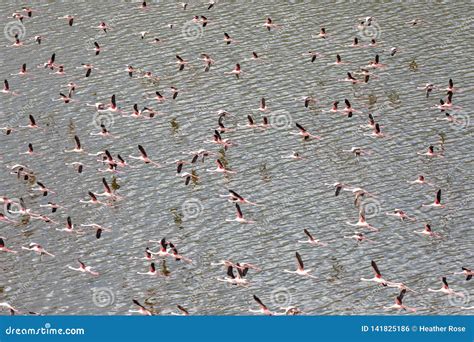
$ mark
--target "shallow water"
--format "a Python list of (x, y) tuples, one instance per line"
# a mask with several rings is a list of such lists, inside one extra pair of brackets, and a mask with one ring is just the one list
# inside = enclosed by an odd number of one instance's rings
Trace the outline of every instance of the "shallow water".
[[(33, 240), (56, 254), (56, 258), (41, 258), (21, 250), (17, 255), (0, 253), (0, 302), (7, 301), (20, 308), (47, 314), (128, 314), (134, 297), (166, 315), (179, 303), (193, 314), (246, 315), (256, 293), (273, 311), (280, 306), (296, 305), (308, 314), (385, 314), (381, 306), (393, 304), (397, 289), (382, 289), (358, 279), (372, 276), (370, 261), (375, 260), (386, 278), (404, 282), (419, 292), (406, 294), (405, 304), (419, 308), (419, 314), (462, 314), (461, 306), (472, 306), (473, 283), (451, 274), (462, 266), (474, 268), (472, 222), (473, 128), (471, 118), (473, 65), (471, 56), (474, 4), (431, 4), (265, 3), (220, 2), (208, 12), (206, 3), (190, 3), (185, 11), (175, 2), (153, 3), (148, 11), (137, 10), (139, 3), (117, 2), (92, 3), (51, 1), (33, 6), (39, 11), (24, 21), (24, 47), (12, 48), (6, 36), (2, 37), (0, 73), (20, 96), (0, 95), (0, 126), (27, 125), (29, 113), (47, 130), (19, 130), (8, 136), (0, 134), (0, 195), (24, 199), (28, 208), (46, 213), (39, 205), (48, 201), (8, 172), (6, 165), (27, 164), (44, 184), (58, 193), (53, 198), (68, 209), (50, 215), (63, 226), (68, 214), (76, 224), (95, 222), (114, 229), (96, 240), (92, 230), (78, 236), (56, 231), (55, 227), (36, 220), (20, 227), (0, 223), (0, 234), (15, 251)], [(225, 134), (238, 144), (225, 152), (225, 159), (235, 175), (208, 174), (205, 170), (215, 167), (212, 157), (194, 167), (201, 180), (187, 188), (171, 163), (157, 169), (129, 161), (138, 167), (117, 175), (118, 192), (124, 199), (104, 209), (78, 203), (89, 191), (102, 192), (96, 157), (61, 152), (73, 146), (73, 135), (78, 134), (87, 153), (108, 149), (115, 155), (137, 155), (137, 144), (143, 145), (151, 158), (161, 162), (187, 157), (182, 153), (204, 148), (222, 154), (215, 145), (206, 144), (217, 124), (217, 111), (223, 108), (234, 115), (224, 121), (229, 128), (243, 123), (250, 112), (259, 123), (262, 115), (257, 110), (261, 96), (266, 98), (274, 128), (264, 131), (239, 130)], [(382, 232), (367, 234), (375, 243), (360, 243), (342, 238), (355, 230), (345, 223), (358, 221), (352, 195), (345, 193), (336, 198), (330, 184), (339, 181), (362, 187), (378, 196), (365, 203), (369, 222)], [(167, 260), (166, 265), (171, 274), (153, 279), (135, 274), (147, 270), (148, 263), (140, 259), (149, 240), (165, 237), (176, 244), (182, 254), (194, 260), (192, 264)], [(152, 120), (136, 120), (115, 114), (102, 114), (116, 140), (89, 135), (98, 130), (94, 122), (95, 109), (85, 103), (106, 102), (115, 93), (119, 106), (130, 112), (134, 102), (163, 112)], [(436, 90), (428, 99), (416, 88), (430, 82), (445, 88), (450, 77), (462, 91), (454, 94), (460, 125), (435, 120), (444, 114), (432, 108), (445, 93)], [(222, 259), (251, 262), (263, 268), (261, 273), (249, 272), (250, 287), (231, 287), (215, 280), (226, 275), (224, 269), (210, 264)], [(336, 81), (371, 60), (377, 52), (385, 65), (368, 84), (356, 85)], [(242, 206), (245, 216), (258, 222), (249, 226), (224, 221), (235, 216), (234, 206), (218, 196), (231, 188), (261, 205)], [(436, 188), (408, 185), (421, 173), (442, 190), (447, 209), (431, 210), (419, 206), (432, 201)], [(446, 296), (426, 292), (427, 287), (439, 288), (441, 275), (448, 275), (449, 285), (466, 293), (465, 299), (450, 299)], [(362, 111), (349, 118), (320, 111), (345, 98)], [(298, 250), (318, 281), (281, 272), (294, 268), (294, 252)], [(388, 136), (380, 140), (364, 135), (371, 131), (361, 127), (371, 112)], [(129, 77), (124, 70), (127, 63), (160, 76), (160, 83)], [(13, 24), (10, 14), (22, 7), (19, 2), (0, 3), (0, 27)], [(76, 102), (68, 105), (54, 101), (70, 81), (77, 82)], [(297, 121), (323, 139), (304, 143), (291, 134)], [(444, 139), (445, 158), (428, 159), (416, 153)], [(68, 270), (78, 257), (101, 273), (97, 278)], [(54, 51), (57, 63), (65, 65), (66, 77), (36, 66), (47, 61)], [(384, 214), (398, 207), (417, 217), (416, 223), (404, 222)], [(366, 45), (369, 33), (375, 34), (380, 45), (374, 48), (349, 48), (355, 35)], [(304, 227), (330, 246), (313, 247), (296, 242), (305, 239)], [(443, 238), (431, 239), (413, 234), (428, 221)], [(374, 32), (362, 33), (355, 28), (359, 18), (375, 16)], [(354, 146), (366, 147), (372, 154), (358, 159), (345, 151)], [(194, 15), (204, 15), (210, 20), (204, 31), (190, 22)], [(216, 62), (206, 74), (199, 53), (209, 53)], [(268, 32), (260, 26), (268, 15), (282, 27)], [(146, 98), (158, 90), (169, 98), (162, 105)], [(239, 61), (244, 72), (240, 79), (225, 74)], [(311, 110), (305, 109), (301, 97), (311, 95), (319, 101)], [(174, 57), (177, 53), (191, 63), (178, 73)], [(86, 165), (82, 175), (64, 164), (79, 160)], [(14, 74), (24, 62), (33, 76), (24, 79)], [(295, 162), (280, 157), (298, 150), (306, 159)], [(86, 79), (80, 63), (93, 63), (97, 69)], [(325, 55), (312, 63), (303, 53), (313, 49)], [(41, 155), (36, 157), (22, 155), (30, 141)], [(93, 27), (103, 20), (113, 28), (106, 35)], [(338, 67), (330, 65), (338, 52), (349, 64)], [(181, 91), (176, 101), (170, 100), (169, 86), (177, 86)], [(222, 33), (227, 32), (239, 42), (226, 46)], [(98, 57), (91, 50), (95, 40), (104, 48)], [(57, 17), (74, 14), (74, 27)], [(316, 37), (322, 25), (330, 36), (325, 40)], [(254, 50), (263, 58), (259, 63), (249, 60)], [(154, 36), (164, 40), (160, 45), (148, 44)], [(45, 36), (41, 45), (34, 44), (34, 35)], [(400, 50), (393, 58), (388, 51), (394, 45)], [(421, 17), (420, 25), (412, 26), (407, 22)], [(151, 31), (143, 40), (140, 31)]]

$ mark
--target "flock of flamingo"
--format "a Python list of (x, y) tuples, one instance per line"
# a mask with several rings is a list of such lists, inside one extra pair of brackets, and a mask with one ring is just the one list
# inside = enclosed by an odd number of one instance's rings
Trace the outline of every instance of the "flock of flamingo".
[[(4, 211), (0, 215), (0, 259), (2, 263), (8, 258), (30, 258), (30, 253), (45, 258), (55, 258), (57, 252), (26, 238), (22, 246), (9, 245), (9, 234), (36, 219), (54, 228), (50, 240), (61, 234), (94, 234), (96, 239), (107, 239), (108, 233), (121, 227), (108, 227), (94, 222), (77, 225), (67, 213), (68, 206), (84, 205), (84, 210), (92, 211), (114, 206), (118, 201), (127, 201), (126, 188), (119, 192), (115, 185), (116, 177), (133, 168), (162, 168), (166, 165), (174, 165), (176, 177), (182, 178), (184, 187), (206, 181), (206, 176), (196, 174), (194, 165), (212, 160), (216, 167), (207, 169), (210, 178), (215, 173), (229, 178), (238, 171), (230, 168), (217, 151), (203, 147), (192, 151), (182, 151), (186, 157), (178, 156), (172, 161), (159, 161), (157, 156), (149, 155), (145, 147), (139, 142), (133, 147), (134, 152), (91, 151), (84, 143), (91, 134), (104, 139), (120, 139), (105, 123), (101, 123), (99, 132), (77, 132), (64, 150), (57, 153), (71, 153), (77, 160), (66, 165), (79, 174), (95, 172), (104, 191), (89, 191), (79, 203), (69, 203), (55, 199), (55, 190), (48, 187), (48, 177), (53, 170), (32, 169), (26, 162), (6, 165), (12, 177), (30, 186), (29, 191), (44, 197), (44, 203), (36, 207), (28, 207), (22, 197), (14, 193), (2, 193), (0, 199)], [(81, 89), (82, 80), (100, 79), (93, 63), (72, 65), (61, 59), (61, 46), (51, 46), (51, 58), (32, 67), (22, 62), (22, 51), (35, 49), (38, 44), (50, 44), (48, 37), (37, 35), (29, 41), (17, 34), (8, 48), (17, 49), (18, 71), (4, 76), (2, 102), (8, 97), (27, 98), (34, 95), (17, 91), (17, 84), (27, 83), (30, 77), (41, 77), (42, 73), (50, 72), (67, 77), (69, 69), (83, 69), (83, 77), (61, 85), (68, 88), (54, 99), (69, 109), (78, 103), (76, 92)], [(360, 275), (360, 282), (370, 282), (383, 288), (395, 288), (394, 304), (382, 307), (386, 310), (413, 312), (422, 309), (404, 305), (404, 300), (423, 290), (455, 297), (465, 297), (465, 292), (456, 290), (448, 285), (448, 281), (462, 275), (468, 282), (474, 274), (468, 265), (453, 265), (452, 274), (425, 274), (426, 277), (438, 278), (441, 285), (439, 289), (412, 289), (406, 282), (386, 279), (378, 268), (385, 270), (383, 261), (373, 260), (367, 267), (367, 274), (372, 269), (374, 275), (371, 279)], [(217, 127), (209, 127), (209, 140), (203, 143), (213, 144), (222, 151), (239, 148), (239, 144), (231, 138), (234, 131), (246, 131), (249, 136), (256, 131), (272, 130), (271, 111), (265, 98), (258, 98), (258, 116), (244, 113), (242, 122), (234, 127), (229, 127), (225, 120), (234, 115), (222, 109), (216, 116)], [(149, 104), (141, 108), (136, 102), (129, 110), (120, 106), (121, 99), (111, 92), (108, 103), (87, 103), (92, 114), (106, 112), (120, 120), (158, 120), (162, 113), (155, 108), (168, 101), (180, 101), (179, 89), (172, 85), (169, 90), (157, 89)], [(346, 222), (356, 230), (353, 234), (344, 236), (358, 244), (372, 243), (380, 229), (368, 223), (362, 202), (377, 195), (359, 186), (336, 181), (326, 187), (338, 197), (348, 193), (354, 197), (354, 206), (358, 213), (358, 222)], [(359, 67), (348, 63), (338, 53), (333, 63), (345, 77), (338, 80), (353, 85), (381, 81), (377, 72), (383, 69), (404, 50), (392, 46), (387, 52), (374, 54), (373, 59)], [(346, 98), (342, 109), (339, 100), (334, 100), (330, 108), (321, 108), (321, 99), (311, 96), (302, 96), (300, 105), (303, 110), (319, 110), (326, 115), (336, 115), (352, 120), (352, 116), (367, 116), (367, 135), (376, 141), (386, 137), (383, 119), (356, 107)], [(130, 270), (138, 277), (159, 279), (166, 276), (155, 263), (167, 258), (182, 263), (194, 264), (194, 260), (179, 252), (176, 242), (163, 238), (143, 242), (147, 245), (140, 259), (147, 263), (147, 269)], [(432, 105), (448, 123), (457, 123), (455, 94), (461, 91), (450, 78), (445, 86), (429, 83), (416, 89), (422, 98), (432, 98), (436, 93), (443, 97)], [(211, 264), (223, 268), (222, 277), (215, 279), (232, 287), (251, 286), (249, 277), (253, 272), (266, 272), (258, 263), (228, 260), (222, 250), (222, 259)], [(15, 136), (31, 137), (44, 133), (44, 125), (35, 113), (31, 112), (19, 120), (25, 124), (3, 126), (2, 143), (8, 141), (15, 142)], [(257, 222), (244, 215), (246, 207), (262, 205), (242, 196), (239, 189), (227, 189), (229, 193), (217, 195), (235, 207), (235, 217), (225, 220), (233, 224), (246, 224), (250, 226)], [(432, 193), (432, 203), (419, 203), (434, 210), (444, 210), (451, 205), (443, 200), (443, 190), (430, 183), (427, 175), (421, 175), (406, 183), (419, 185), (416, 191)], [(283, 271), (296, 277), (304, 277), (316, 284), (319, 280), (316, 263), (311, 259), (312, 269), (304, 267), (310, 258), (301, 251), (295, 251), (294, 256), (297, 268)], [(305, 311), (294, 305), (272, 309), (254, 293), (255, 306), (242, 311), (267, 315), (301, 315)], [(295, 127), (280, 133), (293, 135), (304, 143), (324, 144), (325, 131), (315, 132), (317, 127), (306, 127), (295, 121)], [(85, 253), (74, 266), (64, 263), (62, 272), (78, 272), (91, 277), (101, 277), (100, 272)], [(207, 5), (194, 6), (194, 10), (206, 15), (190, 16), (189, 20), (203, 28), (212, 25), (214, 8), (226, 5), (212, 2)], [(48, 14), (45, 10), (22, 7), (11, 16), (27, 28), (31, 18)], [(301, 234), (302, 240), (293, 242), (313, 248), (331, 248), (330, 244), (315, 237), (309, 228), (303, 228)], [(236, 63), (221, 77), (229, 77), (229, 81), (245, 82), (245, 74), (251, 64)], [(127, 65), (120, 77), (157, 79), (153, 71), (146, 71)], [(260, 28), (262, 37), (284, 27), (277, 21), (269, 17), (254, 25)], [(130, 296), (130, 311), (143, 315), (154, 315), (154, 310), (142, 303), (143, 299)], [(203, 66), (202, 73), (212, 73), (214, 64), (218, 62), (209, 51), (198, 51)], [(424, 158), (450, 158), (446, 151), (427, 144), (426, 150), (417, 153)], [(18, 308), (8, 301), (0, 303), (0, 307), (11, 314), (42, 314), (41, 309), (33, 312), (26, 308)], [(442, 236), (427, 223), (414, 232), (426, 239), (438, 239)], [(302, 51), (306, 64), (319, 63), (325, 58), (321, 51)], [(404, 222), (417, 222), (416, 218), (400, 208), (386, 213)], [(348, 48), (371, 48), (379, 45), (375, 38), (366, 45), (356, 37), (344, 45)], [(98, 38), (89, 54), (91, 59), (100, 59), (102, 49), (108, 45)], [(66, 14), (57, 19), (64, 20), (64, 31), (77, 24), (82, 18)], [(100, 20), (92, 26), (105, 37), (115, 28)], [(185, 70), (192, 62), (176, 54), (176, 74)], [(354, 22), (355, 27), (365, 28), (375, 24), (378, 20), (372, 16)], [(29, 143), (22, 154), (27, 158), (36, 158), (39, 154), (33, 144)], [(221, 43), (231, 48), (239, 42), (223, 31)], [(348, 150), (356, 158), (370, 154), (365, 148), (355, 146)], [(140, 5), (130, 4), (137, 11), (148, 11), (159, 4), (144, 2)], [(321, 27), (314, 40), (326, 39), (331, 35), (329, 27)], [(197, 311), (178, 304), (175, 315), (187, 315)], [(306, 158), (300, 152), (281, 156), (291, 162)], [(256, 61), (262, 58), (260, 51), (249, 51), (249, 59)], [(144, 30), (135, 38), (146, 40), (150, 32)], [(150, 43), (161, 44), (160, 38), (154, 36)], [(414, 26), (421, 24), (418, 19), (406, 24)], [(183, 3), (181, 10), (189, 11), (188, 4)], [(92, 168), (90, 160), (99, 165), (99, 169)], [(1, 155), (6, 155), (10, 152), (2, 148)], [(59, 217), (60, 213), (65, 213), (66, 221)]]

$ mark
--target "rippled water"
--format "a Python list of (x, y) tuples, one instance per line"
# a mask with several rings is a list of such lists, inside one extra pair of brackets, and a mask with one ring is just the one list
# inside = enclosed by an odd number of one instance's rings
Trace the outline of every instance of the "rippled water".
[[(0, 301), (7, 301), (20, 308), (48, 314), (128, 314), (133, 297), (166, 315), (179, 303), (193, 314), (241, 315), (256, 307), (251, 295), (256, 294), (273, 310), (285, 305), (296, 305), (308, 314), (384, 314), (383, 305), (391, 305), (399, 290), (382, 288), (358, 280), (372, 275), (370, 260), (376, 260), (385, 278), (402, 281), (419, 292), (406, 294), (405, 304), (419, 308), (419, 314), (461, 314), (460, 306), (472, 306), (473, 283), (451, 274), (462, 266), (474, 268), (472, 222), (473, 125), (470, 121), (473, 96), (472, 32), (474, 5), (429, 3), (384, 4), (312, 3), (262, 3), (220, 2), (208, 12), (206, 3), (190, 3), (185, 11), (175, 2), (153, 3), (147, 11), (138, 10), (138, 2), (93, 2), (65, 2), (35, 4), (33, 18), (24, 20), (24, 47), (12, 48), (6, 36), (2, 37), (0, 73), (20, 96), (1, 95), (0, 126), (26, 125), (30, 113), (45, 130), (18, 130), (9, 135), (0, 134), (0, 195), (23, 199), (29, 209), (46, 213), (39, 205), (49, 201), (31, 190), (32, 186), (9, 174), (7, 164), (27, 164), (44, 184), (58, 193), (50, 197), (67, 208), (51, 216), (63, 226), (68, 214), (76, 224), (95, 222), (114, 229), (97, 240), (92, 231), (78, 236), (56, 231), (54, 226), (35, 220), (17, 227), (0, 222), (0, 235), (6, 237), (7, 245), (21, 253), (0, 255)], [(104, 209), (78, 203), (90, 191), (101, 192), (101, 177), (95, 157), (62, 152), (73, 147), (73, 135), (79, 135), (87, 153), (108, 149), (114, 154), (137, 155), (137, 144), (143, 145), (151, 158), (161, 162), (187, 157), (182, 153), (204, 148), (223, 154), (215, 145), (206, 144), (217, 124), (217, 111), (223, 108), (234, 115), (224, 121), (229, 128), (243, 123), (250, 112), (260, 123), (262, 114), (257, 112), (260, 97), (266, 97), (273, 124), (286, 126), (262, 131), (240, 130), (224, 134), (238, 144), (225, 152), (225, 161), (238, 173), (225, 177), (205, 172), (214, 166), (213, 157), (193, 167), (200, 178), (196, 185), (185, 186), (183, 180), (175, 176), (175, 164), (168, 164), (159, 169), (143, 165), (116, 175), (122, 200)], [(360, 243), (342, 238), (355, 230), (345, 223), (358, 221), (352, 196), (345, 192), (337, 198), (330, 184), (338, 181), (362, 187), (377, 195), (367, 206), (371, 224), (382, 229), (379, 233), (366, 233), (375, 243)], [(164, 113), (151, 120), (136, 120), (115, 114), (106, 116), (115, 140), (89, 135), (98, 131), (94, 123), (95, 110), (85, 103), (106, 102), (114, 92), (119, 106), (130, 112), (134, 103), (150, 106)], [(167, 260), (168, 277), (151, 278), (135, 274), (147, 270), (148, 263), (140, 259), (149, 239), (173, 240), (182, 254), (194, 260), (192, 264)], [(423, 90), (416, 89), (429, 81), (444, 88), (450, 77), (461, 90), (453, 97), (461, 123), (457, 125), (435, 120), (444, 115), (432, 108), (445, 93), (437, 90), (426, 100)], [(215, 280), (226, 275), (224, 269), (210, 264), (222, 259), (251, 262), (263, 268), (261, 273), (249, 272), (250, 287), (231, 287)], [(231, 188), (262, 205), (243, 207), (245, 216), (258, 222), (249, 226), (224, 221), (234, 217), (234, 206), (218, 196)], [(356, 85), (336, 81), (372, 60), (377, 52), (387, 67), (376, 71), (368, 84)], [(408, 185), (421, 173), (443, 190), (444, 211), (419, 208), (422, 203), (432, 202), (436, 188)], [(448, 300), (447, 296), (425, 292), (428, 287), (439, 288), (441, 275), (447, 275), (450, 286), (467, 294), (464, 299)], [(345, 98), (362, 111), (351, 118), (320, 111)], [(284, 273), (283, 269), (294, 269), (294, 252), (298, 250), (317, 280)], [(372, 112), (388, 137), (379, 140), (366, 135), (365, 122)], [(127, 75), (124, 70), (127, 63), (160, 76), (158, 84)], [(304, 143), (290, 134), (296, 121), (323, 139)], [(100, 272), (100, 277), (90, 277), (67, 269), (79, 257)], [(77, 82), (76, 102), (68, 105), (54, 101), (70, 81)], [(1, 2), (0, 27), (12, 25), (11, 13), (21, 8), (20, 3)], [(57, 255), (41, 259), (20, 249), (33, 240)], [(444, 140), (445, 158), (428, 159), (416, 153)], [(54, 51), (57, 63), (65, 65), (66, 77), (36, 66), (47, 61)], [(386, 216), (385, 212), (399, 207), (418, 218), (414, 224)], [(349, 48), (356, 34), (365, 45), (368, 34), (377, 34), (377, 48)], [(359, 19), (369, 15), (377, 18), (373, 30), (364, 35), (355, 28)], [(427, 221), (443, 238), (431, 239), (413, 234)], [(305, 239), (303, 227), (330, 246), (314, 247), (296, 242)], [(345, 151), (354, 146), (366, 147), (372, 153), (358, 160)], [(216, 62), (207, 74), (198, 58), (201, 53), (209, 53)], [(194, 15), (204, 15), (210, 20), (204, 31), (190, 22)], [(268, 33), (261, 25), (268, 15), (281, 27)], [(158, 90), (169, 98), (163, 105), (146, 99)], [(301, 54), (313, 49), (325, 55), (313, 63)], [(178, 73), (174, 55), (179, 54), (191, 63)], [(82, 175), (64, 164), (79, 160), (86, 165)], [(93, 63), (97, 69), (86, 79), (80, 63)], [(318, 100), (311, 110), (303, 107), (302, 97), (310, 95)], [(241, 79), (226, 74), (240, 61), (243, 71)], [(11, 76), (25, 62), (32, 77)], [(30, 141), (41, 155), (36, 157), (22, 155)], [(95, 28), (102, 19), (113, 28), (106, 35)], [(296, 150), (306, 158), (298, 161), (280, 158)], [(181, 91), (176, 101), (170, 100), (169, 86), (177, 86)], [(330, 66), (338, 52), (349, 65)], [(74, 27), (57, 18), (68, 14), (75, 15)], [(222, 39), (225, 31), (239, 42), (227, 46)], [(95, 40), (104, 48), (98, 57), (90, 50)], [(328, 32), (327, 40), (316, 37), (322, 25)], [(262, 57), (260, 62), (250, 60), (252, 50)], [(36, 35), (45, 36), (40, 46), (31, 39)], [(155, 36), (163, 40), (162, 45), (149, 44)], [(389, 48), (397, 47), (399, 52), (391, 58)], [(407, 22), (420, 17), (416, 27)], [(142, 41), (140, 31), (150, 32)]]

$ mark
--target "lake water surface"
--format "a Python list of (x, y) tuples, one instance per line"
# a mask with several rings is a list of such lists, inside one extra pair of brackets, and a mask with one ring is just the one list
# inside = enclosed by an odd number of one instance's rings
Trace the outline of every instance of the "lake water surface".
[[(24, 46), (16, 48), (2, 35), (0, 74), (20, 96), (0, 95), (0, 126), (27, 125), (30, 113), (44, 130), (18, 129), (8, 136), (0, 132), (0, 195), (24, 200), (29, 209), (47, 214), (61, 223), (57, 227), (37, 220), (17, 226), (0, 222), (0, 234), (17, 254), (0, 253), (0, 301), (43, 314), (111, 315), (128, 314), (134, 297), (163, 315), (172, 312), (179, 303), (193, 314), (243, 315), (256, 306), (251, 295), (257, 295), (272, 309), (293, 305), (312, 315), (384, 314), (383, 306), (391, 305), (399, 290), (359, 281), (361, 277), (372, 277), (370, 262), (375, 259), (385, 278), (401, 281), (419, 292), (406, 294), (405, 304), (419, 308), (419, 314), (463, 314), (462, 306), (473, 306), (474, 282), (452, 274), (462, 267), (474, 267), (473, 200), (473, 135), (472, 116), (474, 64), (472, 35), (474, 6), (471, 2), (457, 3), (235, 2), (220, 1), (209, 11), (205, 2), (191, 2), (184, 11), (178, 2), (149, 3), (150, 10), (142, 11), (137, 2), (35, 2), (33, 18), (24, 18)], [(115, 175), (122, 199), (106, 209), (79, 203), (89, 191), (103, 192), (97, 157), (62, 152), (73, 147), (73, 136), (77, 134), (89, 154), (106, 149), (139, 167)], [(366, 234), (374, 243), (360, 243), (344, 238), (355, 230), (345, 222), (357, 222), (358, 211), (349, 192), (336, 197), (330, 184), (338, 181), (361, 187), (376, 195), (365, 204), (369, 222), (382, 231)], [(141, 259), (148, 240), (165, 237), (177, 245), (181, 254), (193, 259), (192, 264), (166, 259), (169, 276), (149, 277), (135, 274), (146, 271), (149, 263)], [(243, 126), (249, 113), (260, 123), (263, 115), (257, 110), (261, 96), (266, 98), (273, 128), (264, 131), (244, 129), (222, 134), (237, 144), (225, 151), (203, 141), (211, 139), (221, 109), (233, 114), (224, 120), (227, 127)], [(170, 161), (191, 157), (182, 153), (203, 148), (218, 153), (237, 174), (226, 176), (205, 172), (214, 167), (215, 156), (193, 166), (200, 180), (186, 187)], [(119, 106), (130, 113), (134, 103), (161, 111), (153, 120), (137, 120), (110, 113), (101, 114), (116, 139), (89, 135), (98, 132), (94, 119), (98, 114), (86, 103), (107, 102), (114, 93)], [(450, 77), (461, 90), (453, 95), (460, 125), (437, 120), (445, 115), (432, 108), (446, 92), (435, 89), (428, 99), (419, 88), (429, 81), (445, 89)], [(249, 287), (230, 286), (215, 279), (226, 275), (224, 268), (210, 265), (222, 259), (255, 263), (263, 272), (248, 271)], [(8, 164), (26, 164), (56, 195), (43, 197), (28, 184), (9, 174)], [(235, 215), (235, 206), (219, 196), (231, 188), (261, 206), (242, 206), (245, 216), (258, 222), (254, 224), (225, 223)], [(376, 70), (367, 85), (337, 81), (371, 61), (377, 52), (386, 67)], [(68, 215), (76, 225), (94, 222), (113, 229), (97, 240), (92, 229), (79, 236), (55, 230), (64, 226)], [(351, 118), (325, 112), (334, 101), (348, 99), (360, 111)], [(17, 23), (10, 14), (21, 9), (21, 2), (3, 1), (0, 5), (0, 28)], [(300, 253), (316, 280), (282, 272), (295, 267), (294, 252)], [(426, 290), (441, 287), (440, 277), (447, 274), (450, 285), (467, 296), (455, 299)], [(151, 158), (163, 164), (159, 169), (126, 158), (138, 154), (137, 144), (143, 145)], [(159, 83), (128, 76), (124, 69), (127, 64), (160, 76)], [(367, 135), (367, 115), (372, 112), (387, 137), (378, 140)], [(296, 131), (295, 121), (323, 138), (318, 141), (304, 142), (289, 133)], [(68, 105), (55, 100), (71, 80), (78, 84), (73, 102)], [(41, 258), (20, 248), (33, 240), (57, 256)], [(96, 278), (67, 269), (67, 265), (76, 266), (77, 257), (101, 273)], [(65, 77), (36, 66), (47, 61), (56, 52), (56, 62), (65, 66)], [(442, 139), (445, 158), (432, 158), (416, 155), (433, 143), (438, 148)], [(441, 188), (446, 209), (421, 208), (421, 203), (432, 203), (436, 189)], [(418, 219), (407, 223), (384, 213), (399, 207)], [(435, 240), (412, 233), (427, 223), (443, 237)], [(325, 247), (297, 243), (305, 238), (304, 228), (329, 245)], [(377, 48), (350, 48), (355, 35), (366, 45), (371, 34), (377, 38)], [(370, 32), (357, 30), (357, 23), (368, 15), (376, 19)], [(38, 206), (52, 199), (66, 207), (54, 214)], [(200, 53), (208, 53), (216, 61), (208, 73), (199, 59)], [(407, 184), (423, 173), (436, 187)], [(346, 151), (357, 145), (372, 152), (358, 159)], [(203, 29), (190, 21), (195, 14), (207, 16), (209, 24)], [(268, 32), (262, 25), (269, 15), (281, 28)], [(190, 62), (181, 73), (174, 62), (176, 53)], [(240, 61), (243, 72), (240, 79), (226, 74)], [(76, 161), (85, 163), (82, 175), (64, 164)], [(160, 90), (168, 99), (161, 105), (148, 98)], [(26, 62), (31, 78), (12, 75)], [(304, 108), (303, 96), (313, 96), (318, 102), (310, 109)], [(80, 63), (93, 63), (92, 76), (86, 79)], [(40, 156), (20, 155), (31, 142)], [(324, 54), (313, 63), (304, 53), (312, 50)], [(281, 157), (299, 151), (305, 159), (295, 161)], [(112, 27), (106, 34), (95, 28), (102, 20)], [(227, 46), (223, 41), (224, 31), (239, 42)], [(95, 40), (104, 48), (97, 57), (91, 49)], [(334, 67), (336, 53), (350, 64)], [(181, 89), (176, 101), (171, 100), (170, 86)], [(76, 16), (72, 28), (61, 17), (68, 14)], [(326, 28), (328, 39), (317, 38), (321, 26)], [(45, 38), (39, 46), (32, 40), (37, 34)], [(261, 61), (250, 60), (253, 50), (261, 56)], [(149, 31), (144, 40), (139, 37), (141, 31)], [(163, 44), (149, 43), (158, 36)], [(400, 50), (390, 57), (391, 46)], [(419, 25), (408, 24), (419, 17)], [(112, 174), (104, 174), (111, 184)]]

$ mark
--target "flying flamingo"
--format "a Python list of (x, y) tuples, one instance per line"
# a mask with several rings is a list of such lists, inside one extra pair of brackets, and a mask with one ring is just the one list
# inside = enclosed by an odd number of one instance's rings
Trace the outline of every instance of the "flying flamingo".
[(414, 312), (418, 311), (414, 308), (413, 308), (403, 305), (402, 301), (406, 293), (406, 289), (402, 289), (400, 293), (395, 299), (395, 304), (392, 305), (387, 307), (385, 307), (383, 308), (387, 310), (391, 309), (402, 310), (407, 311)]
[(87, 266), (79, 259), (77, 259), (78, 263), (79, 263), (80, 267), (76, 268), (73, 267), (68, 265), (67, 267), (72, 270), (90, 274), (94, 276), (98, 276), (100, 274), (97, 272), (91, 270), (93, 269), (89, 266)]
[(309, 277), (315, 279), (317, 279), (318, 278), (314, 276), (309, 274), (309, 272), (312, 270), (305, 270), (304, 267), (303, 261), (300, 254), (297, 251), (295, 255), (296, 256), (297, 266), (297, 267), (296, 271), (284, 270), (282, 271), (286, 273), (291, 273)]

